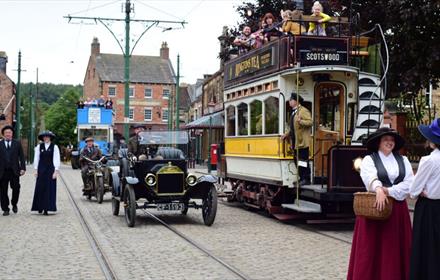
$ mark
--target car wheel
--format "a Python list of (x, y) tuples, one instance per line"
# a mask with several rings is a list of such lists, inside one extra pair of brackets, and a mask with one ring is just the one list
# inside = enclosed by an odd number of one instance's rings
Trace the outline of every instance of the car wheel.
[(124, 192), (124, 199), (125, 215), (125, 219), (128, 226), (129, 227), (134, 227), (135, 223), (136, 213), (136, 208), (137, 204), (136, 202), (135, 193), (132, 185), (128, 184), (126, 185)]
[(202, 214), (204, 222), (205, 225), (210, 226), (213, 224), (216, 216), (217, 206), (217, 192), (215, 186), (211, 184), (208, 191), (206, 196), (203, 200), (202, 207)]
[(101, 176), (99, 177), (97, 177), (96, 182), (97, 191), (96, 189), (97, 196), (97, 200), (100, 205), (103, 201), (104, 193), (104, 184), (103, 177)]
[(120, 201), (114, 197), (112, 197), (112, 211), (113, 215), (117, 216), (119, 215), (120, 205)]

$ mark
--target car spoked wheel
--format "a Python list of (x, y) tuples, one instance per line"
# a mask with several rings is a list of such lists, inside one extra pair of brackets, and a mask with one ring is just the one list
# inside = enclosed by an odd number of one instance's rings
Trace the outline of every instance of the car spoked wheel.
[(124, 199), (125, 215), (125, 219), (128, 226), (129, 227), (134, 227), (135, 223), (136, 213), (136, 207), (137, 203), (136, 202), (135, 193), (132, 185), (128, 184), (126, 185), (124, 192)]
[(204, 222), (205, 225), (210, 226), (213, 224), (216, 216), (217, 206), (217, 193), (216, 189), (214, 185), (211, 185), (208, 191), (206, 196), (203, 200), (202, 207), (202, 214)]
[(112, 197), (112, 211), (113, 215), (117, 216), (119, 215), (120, 205), (120, 201), (114, 197)]

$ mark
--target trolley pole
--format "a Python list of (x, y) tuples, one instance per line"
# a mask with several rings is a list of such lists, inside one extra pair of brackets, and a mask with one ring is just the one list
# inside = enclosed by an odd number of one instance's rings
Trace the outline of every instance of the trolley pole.
[(176, 113), (175, 126), (175, 130), (178, 131), (180, 126), (180, 106), (179, 102), (180, 84), (180, 56), (178, 53), (177, 58), (177, 68), (176, 87)]
[(15, 139), (20, 139), (21, 121), (21, 101), (20, 97), (21, 91), (20, 93), (21, 75), (21, 51), (20, 49), (18, 56), (18, 71), (17, 69), (18, 75), (17, 79), (16, 92), (16, 116), (15, 135)]

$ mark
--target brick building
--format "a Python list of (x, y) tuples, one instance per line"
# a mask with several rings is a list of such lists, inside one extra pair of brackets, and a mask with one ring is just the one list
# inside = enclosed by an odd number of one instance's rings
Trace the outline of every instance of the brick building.
[[(166, 130), (168, 127), (168, 102), (175, 94), (176, 84), (174, 71), (169, 56), (169, 49), (166, 42), (163, 42), (160, 51), (160, 56), (146, 56), (132, 55), (130, 61), (130, 87), (129, 94), (130, 98), (129, 111), (129, 122), (131, 125), (138, 124), (143, 124), (150, 130)], [(124, 89), (124, 58), (122, 54), (106, 54), (100, 52), (100, 44), (97, 38), (94, 38), (91, 47), (91, 53), (85, 75), (84, 80), (84, 99), (91, 98), (96, 99), (103, 95), (105, 99), (111, 98), (113, 102), (113, 107), (115, 115), (115, 134), (123, 134), (125, 96)]]
[(13, 81), (6, 75), (6, 70), (8, 59), (6, 53), (0, 50), (0, 129), (7, 125), (13, 125), (14, 118), (15, 112), (15, 101), (14, 97), (15, 93), (15, 85)]

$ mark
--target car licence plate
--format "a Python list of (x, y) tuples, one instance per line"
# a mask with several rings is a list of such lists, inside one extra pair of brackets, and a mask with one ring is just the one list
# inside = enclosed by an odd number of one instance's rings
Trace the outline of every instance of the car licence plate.
[(184, 209), (184, 204), (182, 203), (162, 203), (157, 205), (156, 207), (158, 211), (180, 211)]

